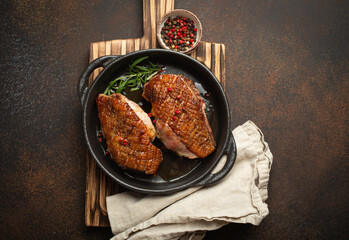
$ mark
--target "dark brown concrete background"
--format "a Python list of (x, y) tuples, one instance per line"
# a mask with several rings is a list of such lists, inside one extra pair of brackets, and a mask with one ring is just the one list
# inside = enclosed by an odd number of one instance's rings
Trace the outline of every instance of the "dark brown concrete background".
[[(227, 90), (232, 112), (232, 123), (234, 127), (250, 119), (262, 129), (274, 155), (268, 199), (270, 214), (259, 226), (232, 224), (207, 234), (206, 239), (348, 239), (349, 125), (348, 97), (349, 93), (349, 23), (348, 18), (349, 2), (328, 0), (262, 1), (211, 1), (177, 0), (174, 7), (187, 9), (196, 13), (202, 22), (204, 30), (203, 40), (226, 44)], [(86, 148), (83, 137), (81, 122), (82, 113), (77, 96), (77, 79), (87, 65), (90, 42), (115, 39), (140, 37), (142, 33), (142, 1), (105, 0), (85, 1), (35, 1), (0, 1), (0, 68), (1, 72), (0, 105), (1, 112), (0, 141), (0, 239), (107, 239), (113, 235), (108, 228), (88, 228), (84, 226), (85, 155)]]

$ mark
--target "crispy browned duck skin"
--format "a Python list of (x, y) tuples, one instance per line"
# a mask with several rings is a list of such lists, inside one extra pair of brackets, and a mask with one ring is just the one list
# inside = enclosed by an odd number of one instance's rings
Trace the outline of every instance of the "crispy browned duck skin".
[(152, 104), (152, 114), (156, 120), (156, 135), (164, 143), (165, 147), (177, 153), (178, 155), (190, 158), (203, 158), (207, 156), (215, 150), (216, 144), (204, 110), (206, 106), (198, 91), (191, 80), (182, 75), (166, 74), (154, 76), (150, 81), (145, 84), (143, 93), (143, 97)]
[(131, 169), (149, 174), (155, 175), (162, 160), (162, 152), (151, 143), (154, 137), (154, 129), (151, 129), (152, 126), (147, 125), (141, 115), (147, 113), (139, 112), (140, 108), (135, 108), (134, 103), (121, 94), (113, 94), (109, 96), (103, 94), (99, 94), (96, 100), (97, 104), (98, 114), (101, 124), (103, 136), (106, 139), (109, 151), (112, 158), (120, 167)]

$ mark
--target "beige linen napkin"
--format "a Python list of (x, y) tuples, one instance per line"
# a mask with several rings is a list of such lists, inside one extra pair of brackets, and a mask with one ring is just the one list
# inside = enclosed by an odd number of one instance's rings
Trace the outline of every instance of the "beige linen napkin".
[(176, 193), (168, 195), (147, 195), (130, 192), (126, 192), (107, 197), (107, 209), (112, 231), (115, 235), (111, 240), (128, 239), (136, 240), (151, 239), (202, 239), (205, 235), (205, 231), (217, 229), (231, 222), (238, 223), (249, 223), (255, 225), (259, 225), (263, 218), (269, 214), (268, 206), (265, 202), (268, 196), (267, 187), (273, 157), (260, 129), (253, 122), (249, 121), (233, 130), (237, 148), (237, 156), (236, 161), (232, 169), (224, 179), (214, 185), (206, 187), (195, 187)]

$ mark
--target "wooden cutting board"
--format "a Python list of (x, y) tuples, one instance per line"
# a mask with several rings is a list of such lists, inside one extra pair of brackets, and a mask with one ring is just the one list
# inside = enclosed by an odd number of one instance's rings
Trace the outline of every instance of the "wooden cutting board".
[[(96, 42), (90, 44), (90, 62), (99, 57), (107, 55), (123, 55), (137, 50), (155, 48), (159, 48), (156, 37), (156, 27), (158, 22), (165, 13), (174, 9), (174, 0), (143, 0), (143, 19), (144, 37), (133, 39), (122, 39), (107, 41)], [(109, 226), (109, 221), (107, 216), (106, 199), (107, 196), (117, 193), (119, 190), (118, 184), (106, 175), (96, 164), (94, 160), (87, 151), (86, 156), (86, 188), (85, 211), (85, 222), (86, 226), (101, 227), (105, 227)], [(225, 90), (225, 45), (217, 43), (200, 42), (199, 46), (189, 55), (204, 63), (215, 75), (221, 83)], [(98, 75), (102, 69), (98, 68), (90, 75), (90, 85)], [(205, 35), (205, 30), (203, 25), (203, 39)]]

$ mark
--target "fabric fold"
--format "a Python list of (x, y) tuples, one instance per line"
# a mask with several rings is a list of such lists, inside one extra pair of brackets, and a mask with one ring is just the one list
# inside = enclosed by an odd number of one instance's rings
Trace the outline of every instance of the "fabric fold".
[(216, 184), (211, 186), (190, 188), (173, 194), (165, 195), (147, 195), (130, 192), (126, 192), (107, 197), (107, 209), (112, 231), (115, 235), (112, 240), (127, 239), (201, 239), (205, 236), (205, 231), (214, 230), (232, 222), (237, 223), (249, 223), (257, 226), (269, 212), (268, 206), (265, 202), (268, 197), (268, 183), (273, 157), (261, 131), (253, 122), (247, 121), (246, 123), (234, 129), (233, 133), (237, 148), (237, 156), (235, 164), (226, 177)]

